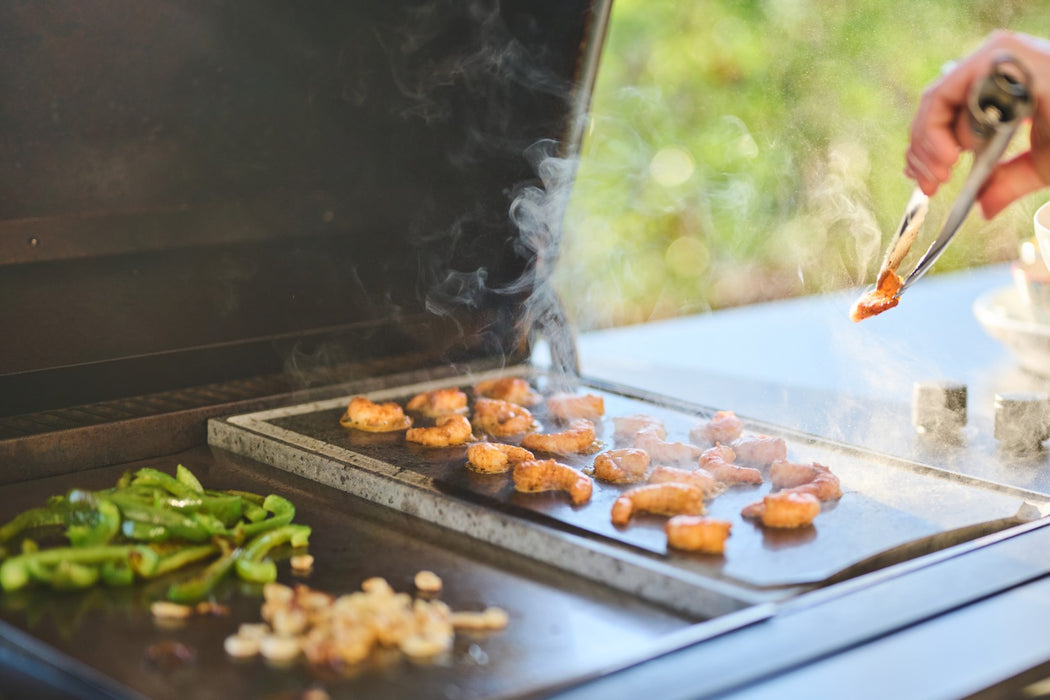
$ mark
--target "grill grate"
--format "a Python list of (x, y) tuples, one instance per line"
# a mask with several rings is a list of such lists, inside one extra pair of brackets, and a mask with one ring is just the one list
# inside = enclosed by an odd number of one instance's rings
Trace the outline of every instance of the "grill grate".
[(0, 418), (0, 440), (39, 435), (56, 431), (90, 427), (125, 420), (148, 417), (230, 403), (288, 392), (290, 388), (286, 378), (275, 376), (170, 391), (156, 394), (107, 401), (94, 404)]

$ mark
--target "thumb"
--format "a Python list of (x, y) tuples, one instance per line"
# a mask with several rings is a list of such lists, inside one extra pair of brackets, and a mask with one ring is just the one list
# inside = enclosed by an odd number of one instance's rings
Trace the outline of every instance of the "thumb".
[(1030, 150), (996, 166), (993, 170), (977, 198), (985, 218), (990, 220), (1014, 201), (1023, 196), (1043, 188), (1048, 185), (1038, 171)]

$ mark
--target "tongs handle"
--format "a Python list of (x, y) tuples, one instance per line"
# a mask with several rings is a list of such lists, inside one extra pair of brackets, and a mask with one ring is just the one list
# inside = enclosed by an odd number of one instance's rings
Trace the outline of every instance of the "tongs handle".
[(1005, 54), (997, 58), (990, 73), (982, 81), (975, 83), (968, 97), (971, 129), (975, 138), (974, 161), (972, 168), (948, 214), (940, 232), (913, 270), (904, 280), (897, 297), (927, 271), (941, 255), (964, 221), (993, 169), (998, 163), (1019, 126), (1032, 112), (1032, 102), (1029, 87), (1032, 78), (1026, 68), (1012, 56)]

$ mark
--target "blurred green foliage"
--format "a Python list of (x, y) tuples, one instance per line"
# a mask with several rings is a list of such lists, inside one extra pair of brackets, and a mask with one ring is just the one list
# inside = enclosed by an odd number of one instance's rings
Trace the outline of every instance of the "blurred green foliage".
[[(909, 125), (920, 94), (945, 63), (975, 48), (998, 26), (1034, 34), (1050, 34), (1050, 3), (1001, 0), (903, 2), (896, 0), (694, 0), (615, 0), (554, 282), (576, 324), (583, 330), (634, 323), (764, 300), (870, 284), (913, 185), (902, 174)], [(1016, 203), (989, 223), (975, 212), (930, 274), (1015, 257), (1019, 240), (1031, 236), (1031, 217), (1038, 204), (1050, 198), (1046, 191)], [(924, 232), (905, 265), (908, 269), (934, 236), (970, 164), (962, 160), (951, 183), (933, 199)]]

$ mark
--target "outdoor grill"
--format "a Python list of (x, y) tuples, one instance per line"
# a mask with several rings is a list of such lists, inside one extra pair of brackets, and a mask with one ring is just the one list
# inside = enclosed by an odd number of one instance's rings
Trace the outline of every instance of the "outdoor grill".
[[(952, 677), (951, 663), (932, 668), (921, 684), (908, 675), (899, 692), (944, 696), (1008, 693), (1046, 675), (1047, 643), (997, 629), (998, 654), (971, 660), (951, 626), (1010, 619), (973, 606), (989, 601), (1038, 616), (1046, 604), (1048, 488), (1005, 484), (953, 466), (987, 457), (907, 459), (745, 415), (745, 432), (783, 437), (791, 457), (832, 465), (847, 495), (820, 515), (819, 527), (771, 532), (739, 519), (756, 490), (730, 490), (711, 503), (711, 511), (735, 519), (730, 556), (697, 555), (668, 550), (661, 517), (643, 516), (624, 529), (610, 523), (609, 508), (624, 487), (597, 483), (591, 504), (575, 507), (558, 494), (517, 494), (507, 475), (481, 475), (464, 469), (464, 448), (422, 449), (395, 435), (347, 431), (338, 421), (353, 395), (404, 403), (417, 392), (521, 376), (545, 394), (566, 389), (602, 395), (608, 416), (659, 416), (676, 440), (726, 406), (723, 395), (689, 401), (586, 375), (549, 277), (557, 258), (560, 223), (610, 8), (607, 2), (427, 2), (5, 2), (0, 9), (0, 130), (0, 328), (0, 469), (2, 522), (71, 488), (105, 488), (130, 468), (188, 466), (211, 488), (284, 494), (311, 528), (312, 587), (340, 594), (377, 575), (404, 591), (421, 568), (441, 573), (453, 609), (505, 608), (512, 623), (499, 634), (458, 638), (451, 656), (431, 665), (386, 655), (339, 674), (228, 659), (221, 644), (240, 622), (258, 619), (260, 591), (229, 584), (215, 594), (231, 612), (169, 628), (154, 621), (148, 604), (164, 595), (157, 584), (63, 594), (39, 588), (0, 595), (0, 695), (7, 697), (295, 697), (320, 686), (332, 697), (700, 697), (775, 693), (835, 696), (820, 679), (855, 679), (842, 693), (866, 696), (889, 686), (856, 681), (870, 665), (931, 642), (974, 673)], [(192, 660), (170, 667), (150, 662), (147, 650), (173, 640), (194, 651)], [(532, 360), (540, 340), (550, 349), (550, 364)], [(598, 441), (613, 446), (612, 424), (603, 420)], [(565, 458), (586, 469), (593, 454)]]

